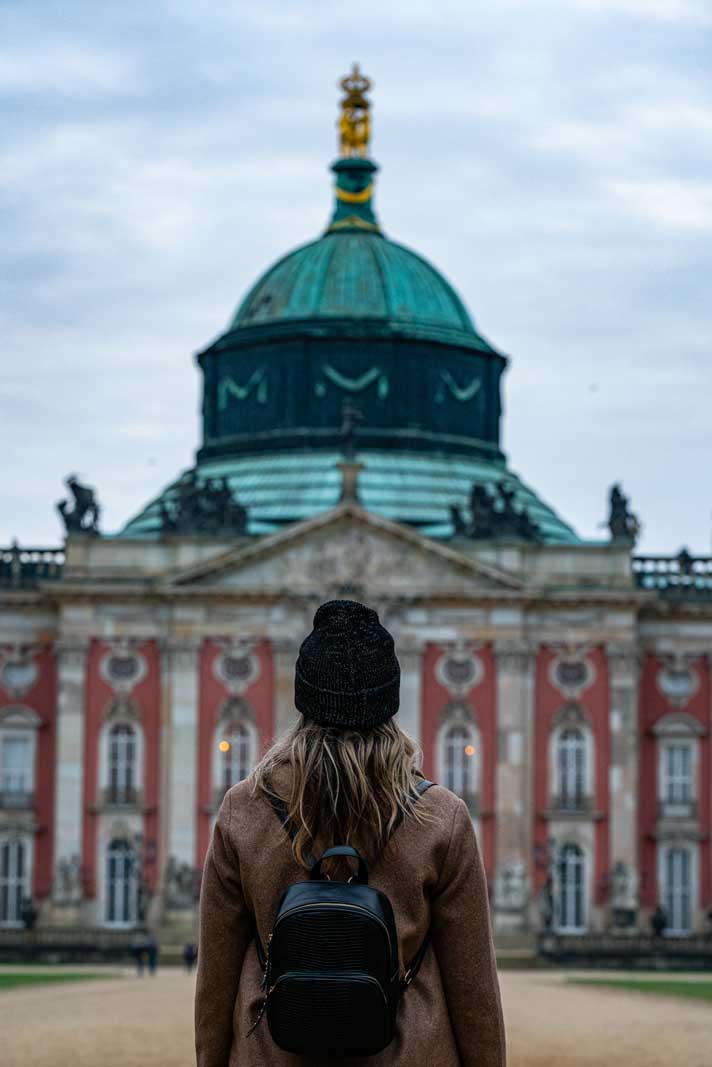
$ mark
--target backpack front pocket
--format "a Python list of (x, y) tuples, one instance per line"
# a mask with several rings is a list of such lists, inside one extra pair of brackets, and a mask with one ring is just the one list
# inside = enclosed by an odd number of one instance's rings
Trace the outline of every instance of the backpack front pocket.
[(266, 1008), (268, 1024), (273, 1039), (279, 1047), (294, 1054), (326, 1056), (336, 1058), (373, 1055), (387, 1046), (393, 1038), (394, 1020), (386, 993), (379, 981), (371, 975), (354, 972), (331, 973), (300, 971), (288, 971), (281, 975), (269, 991)]

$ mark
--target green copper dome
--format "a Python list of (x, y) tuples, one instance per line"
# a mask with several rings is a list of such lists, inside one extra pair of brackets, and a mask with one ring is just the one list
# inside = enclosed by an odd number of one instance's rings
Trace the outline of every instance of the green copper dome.
[(325, 235), (283, 256), (260, 277), (238, 308), (227, 333), (258, 327), (294, 329), (300, 325), (312, 332), (332, 329), (338, 324), (367, 328), (372, 335), (408, 337), (488, 352), (494, 351), (476, 332), (466, 308), (447, 280), (427, 261), (409, 249), (384, 237), (373, 210), (373, 179), (378, 167), (368, 159), (341, 159), (331, 167), (336, 175), (335, 210)]
[[(341, 495), (340, 459), (355, 454), (362, 465), (357, 492), (366, 509), (409, 525), (434, 538), (461, 536), (519, 536), (549, 543), (578, 543), (576, 532), (510, 470), (500, 446), (501, 378), (508, 360), (478, 334), (462, 301), (439, 271), (419, 255), (384, 236), (373, 208), (375, 164), (366, 157), (369, 123), (367, 101), (361, 96), (347, 101), (341, 123), (342, 155), (331, 168), (336, 177), (334, 211), (322, 236), (288, 253), (259, 276), (223, 334), (196, 357), (203, 374), (203, 440), (193, 468), (167, 487), (121, 531), (127, 536), (158, 537), (187, 526), (175, 517), (184, 513), (202, 529), (231, 497), (242, 509), (241, 530), (257, 537), (335, 506)], [(348, 92), (361, 92), (365, 83), (357, 71), (348, 81)]]
[(229, 330), (277, 324), (320, 323), (327, 327), (330, 321), (343, 318), (369, 325), (379, 332), (449, 343), (482, 351), (492, 351), (491, 347), (476, 333), (469, 315), (458, 295), (440, 273), (422, 257), (376, 232), (343, 230), (328, 232), (321, 238), (291, 252), (267, 270), (244, 299), (230, 325)]

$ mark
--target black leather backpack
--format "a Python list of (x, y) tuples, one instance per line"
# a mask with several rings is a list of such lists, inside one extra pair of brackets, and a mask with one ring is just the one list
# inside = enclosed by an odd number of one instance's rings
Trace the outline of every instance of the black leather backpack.
[[(429, 932), (404, 974), (400, 974), (397, 931), (391, 902), (385, 894), (368, 885), (368, 863), (351, 846), (337, 846), (326, 850), (318, 861), (313, 862), (309, 879), (291, 885), (282, 897), (265, 953), (257, 937), (257, 946), (264, 969), (263, 981), (264, 1001), (250, 1033), (256, 1027), (265, 1012), (273, 1041), (282, 1049), (293, 1054), (339, 1058), (372, 1055), (384, 1049), (394, 1038), (396, 1017), (401, 996), (415, 977), (429, 945)], [(352, 857), (358, 861), (358, 871), (346, 882), (331, 880), (322, 873), (322, 861), (330, 857)], [(422, 779), (416, 788), (421, 796), (433, 783)]]

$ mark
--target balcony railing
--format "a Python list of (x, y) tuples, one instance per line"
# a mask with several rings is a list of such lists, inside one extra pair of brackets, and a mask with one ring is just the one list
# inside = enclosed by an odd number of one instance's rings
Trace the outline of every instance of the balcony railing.
[(0, 548), (0, 588), (31, 588), (37, 586), (40, 581), (53, 581), (61, 579), (65, 558), (64, 550), (52, 548), (22, 548), (16, 542), (9, 547)]
[(590, 814), (593, 810), (593, 798), (589, 796), (579, 795), (570, 796), (568, 795), (557, 795), (550, 798), (550, 809), (553, 813), (570, 814)]
[(633, 579), (636, 585), (641, 588), (657, 592), (665, 596), (692, 599), (712, 599), (712, 556), (693, 556), (684, 549), (675, 556), (634, 556), (632, 562)]
[(673, 819), (696, 820), (698, 813), (698, 806), (696, 800), (692, 799), (682, 800), (676, 800), (665, 798), (658, 801), (658, 819)]
[(139, 791), (135, 787), (123, 786), (108, 786), (103, 789), (102, 794), (102, 802), (105, 806), (118, 807), (133, 807), (139, 805), (141, 801), (141, 796)]
[(712, 939), (700, 934), (677, 938), (658, 938), (629, 932), (570, 935), (558, 934), (552, 931), (545, 931), (538, 936), (537, 951), (540, 958), (557, 965), (570, 964), (581, 967), (618, 968), (628, 967), (633, 968), (699, 970), (709, 971), (712, 966)]
[(0, 809), (28, 810), (33, 808), (35, 800), (34, 791), (29, 789), (7, 788), (0, 783)]

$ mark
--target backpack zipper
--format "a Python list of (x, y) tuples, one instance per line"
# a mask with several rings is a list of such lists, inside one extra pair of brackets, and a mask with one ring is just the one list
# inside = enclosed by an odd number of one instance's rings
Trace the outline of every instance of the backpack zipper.
[[(247, 1032), (248, 1038), (255, 1032), (265, 1013), (270, 998), (282, 982), (288, 979), (301, 979), (314, 980), (321, 972), (297, 971), (292, 971), (281, 974), (273, 985), (266, 989), (266, 971), (263, 980), (263, 986), (265, 990), (259, 1010), (254, 1022)], [(375, 985), (379, 992), (386, 1007), (388, 1006), (388, 998), (380, 982), (372, 976), (355, 972), (334, 972), (328, 976), (327, 981), (339, 978), (351, 981), (359, 981), (368, 985)], [(324, 981), (324, 974), (320, 976)]]
[[(326, 907), (349, 908), (363, 912), (382, 927), (386, 935), (389, 948), (389, 954), (392, 955), (392, 944), (389, 931), (384, 921), (366, 908), (360, 905), (338, 902), (314, 902), (294, 906), (278, 917), (273, 929), (273, 933), (276, 931), (277, 927), (285, 918), (293, 913), (304, 909), (317, 907), (322, 908)], [(271, 941), (272, 935), (269, 936)]]
[(380, 982), (373, 976), (356, 972), (332, 972), (327, 975), (322, 972), (300, 971), (291, 971), (283, 973), (268, 991), (266, 999), (274, 993), (282, 982), (290, 979), (317, 980), (330, 981), (336, 979), (340, 979), (359, 982), (370, 985), (375, 985), (379, 992), (385, 1005), (388, 1006), (388, 999)]

